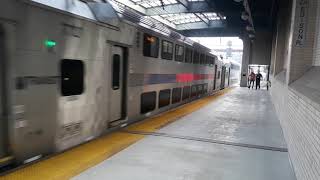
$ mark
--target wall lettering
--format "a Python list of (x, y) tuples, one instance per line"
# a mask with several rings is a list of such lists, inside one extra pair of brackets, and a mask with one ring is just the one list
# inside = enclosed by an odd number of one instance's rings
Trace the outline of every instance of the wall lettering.
[(299, 47), (303, 47), (305, 44), (307, 27), (309, 2), (309, 0), (298, 0), (297, 3), (296, 10), (297, 14), (296, 19), (297, 22), (296, 29), (295, 46)]

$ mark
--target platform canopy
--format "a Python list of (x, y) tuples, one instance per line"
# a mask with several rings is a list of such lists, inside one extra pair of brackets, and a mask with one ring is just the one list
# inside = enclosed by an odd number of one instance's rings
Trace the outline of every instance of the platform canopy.
[[(142, 19), (151, 19), (158, 24), (163, 24), (173, 29), (186, 36), (245, 36), (254, 37), (256, 27), (257, 28), (270, 28), (274, 10), (275, 4), (278, 0), (198, 0), (95, 0), (98, 1), (107, 1), (119, 5), (123, 9), (129, 8), (135, 11), (145, 18), (139, 18)], [(123, 10), (121, 11), (125, 12), (127, 11)]]

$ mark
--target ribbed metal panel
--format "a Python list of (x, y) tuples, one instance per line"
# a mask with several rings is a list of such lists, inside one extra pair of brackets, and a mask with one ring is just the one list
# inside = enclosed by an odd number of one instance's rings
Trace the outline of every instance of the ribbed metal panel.
[(179, 40), (191, 45), (195, 44), (194, 43), (193, 41), (178, 33), (173, 30), (163, 23), (151, 17), (147, 16), (146, 16), (123, 4), (115, 0), (110, 0), (109, 2), (111, 3), (114, 8), (119, 14), (122, 18), (129, 21), (152, 30), (163, 34), (173, 39)]
[(96, 21), (96, 19), (94, 15), (86, 3), (79, 0), (70, 1), (68, 0), (31, 0), (31, 2), (32, 2), (44, 5), (57, 9), (64, 11), (83, 17)]

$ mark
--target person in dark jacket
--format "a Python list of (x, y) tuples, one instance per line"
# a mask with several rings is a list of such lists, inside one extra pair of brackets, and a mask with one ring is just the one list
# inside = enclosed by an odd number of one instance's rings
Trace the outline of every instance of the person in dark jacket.
[(259, 87), (260, 90), (260, 82), (263, 77), (261, 73), (260, 72), (259, 70), (256, 76), (256, 91)]

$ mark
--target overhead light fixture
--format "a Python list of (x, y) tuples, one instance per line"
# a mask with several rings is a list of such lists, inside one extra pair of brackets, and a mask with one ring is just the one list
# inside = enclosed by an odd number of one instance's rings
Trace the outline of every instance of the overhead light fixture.
[(249, 15), (245, 12), (242, 12), (241, 17), (242, 20), (247, 21), (249, 19)]
[(246, 30), (249, 31), (254, 31), (254, 28), (253, 27), (248, 25), (247, 27), (246, 25)]
[(249, 38), (252, 38), (250, 39), (255, 38), (255, 35), (253, 34), (249, 34)]

